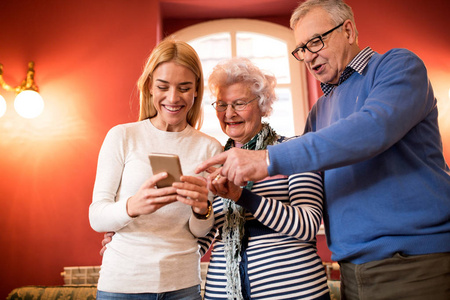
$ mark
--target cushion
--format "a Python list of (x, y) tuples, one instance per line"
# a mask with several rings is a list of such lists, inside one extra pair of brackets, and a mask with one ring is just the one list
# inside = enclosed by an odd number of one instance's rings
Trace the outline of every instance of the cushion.
[(96, 295), (97, 289), (96, 285), (84, 285), (80, 286), (26, 286), (17, 288), (10, 292), (6, 300), (20, 299), (21, 300), (36, 300), (59, 299), (70, 300), (87, 299), (96, 300)]

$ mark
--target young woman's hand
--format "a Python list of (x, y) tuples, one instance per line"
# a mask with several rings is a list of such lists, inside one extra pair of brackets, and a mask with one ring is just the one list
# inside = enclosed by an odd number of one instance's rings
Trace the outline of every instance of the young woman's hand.
[(187, 176), (181, 176), (181, 182), (173, 182), (172, 187), (176, 189), (177, 197), (175, 198), (179, 201), (191, 206), (194, 212), (198, 214), (203, 215), (207, 214), (208, 208), (208, 192), (206, 181), (203, 177)]
[(128, 199), (127, 204), (127, 212), (130, 217), (136, 217), (140, 215), (143, 215), (152, 213), (164, 206), (177, 201), (177, 197), (176, 188), (172, 187), (156, 188), (156, 182), (167, 177), (168, 176), (166, 172), (162, 172), (152, 176), (142, 185), (136, 194)]

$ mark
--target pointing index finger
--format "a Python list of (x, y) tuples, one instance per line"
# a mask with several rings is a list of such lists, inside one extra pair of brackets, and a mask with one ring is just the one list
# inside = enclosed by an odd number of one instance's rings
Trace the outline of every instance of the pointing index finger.
[(204, 171), (210, 167), (216, 165), (222, 165), (226, 160), (227, 156), (227, 152), (223, 152), (213, 157), (206, 160), (197, 167), (195, 171), (196, 174), (200, 173)]

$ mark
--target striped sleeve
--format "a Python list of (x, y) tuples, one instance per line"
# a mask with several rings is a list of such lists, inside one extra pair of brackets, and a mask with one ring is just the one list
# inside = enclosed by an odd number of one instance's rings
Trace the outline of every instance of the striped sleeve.
[(242, 195), (237, 203), (249, 210), (258, 221), (277, 232), (296, 238), (303, 241), (309, 241), (314, 239), (319, 229), (321, 223), (323, 208), (323, 184), (321, 175), (318, 173), (306, 172), (308, 173), (295, 174), (290, 176), (286, 179), (276, 179), (255, 183), (251, 192), (244, 190)]
[(217, 197), (214, 197), (213, 205), (213, 209), (215, 218), (215, 222), (214, 225), (208, 234), (204, 237), (198, 238), (199, 251), (200, 251), (201, 256), (205, 255), (214, 240), (217, 236), (219, 232), (219, 230), (223, 225), (224, 221), (223, 208), (223, 203), (221, 198), (216, 196)]

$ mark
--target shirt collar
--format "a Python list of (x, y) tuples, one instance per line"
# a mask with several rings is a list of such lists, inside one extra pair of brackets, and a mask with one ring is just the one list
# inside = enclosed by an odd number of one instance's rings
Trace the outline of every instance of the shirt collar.
[(355, 72), (356, 72), (362, 75), (363, 70), (364, 70), (373, 54), (375, 53), (370, 47), (366, 47), (356, 55), (343, 71), (339, 79), (338, 84), (334, 84), (322, 83), (320, 85), (323, 92), (325, 96), (329, 95), (335, 87), (341, 84), (351, 76)]

